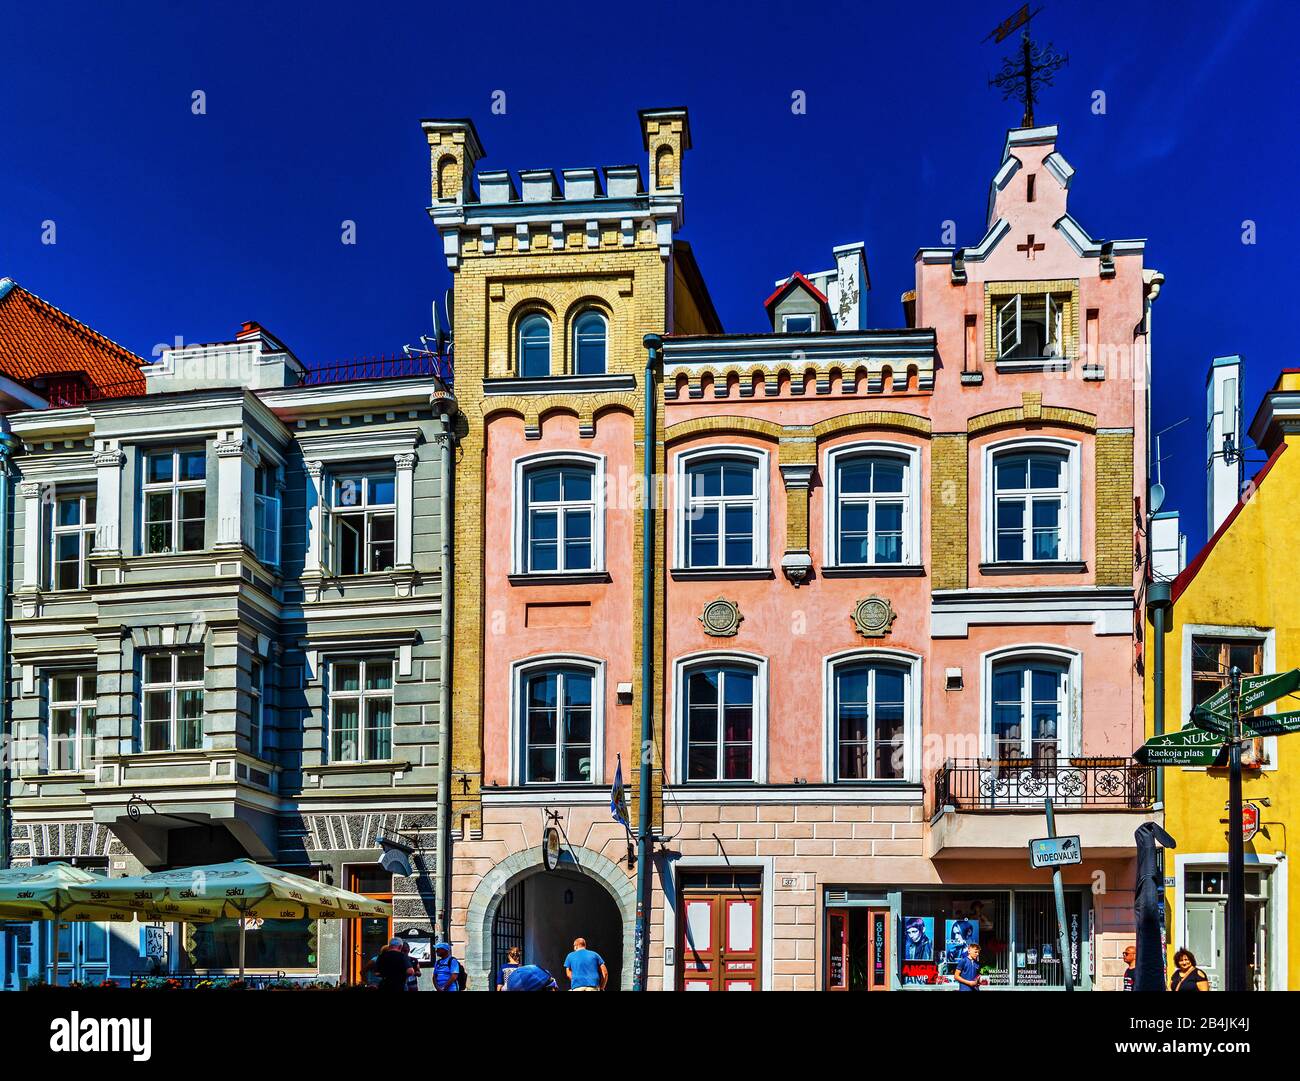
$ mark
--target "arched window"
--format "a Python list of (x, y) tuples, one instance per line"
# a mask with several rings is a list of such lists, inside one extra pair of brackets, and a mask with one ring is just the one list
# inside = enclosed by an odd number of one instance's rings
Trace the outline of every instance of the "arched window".
[(575, 372), (580, 375), (596, 375), (605, 373), (607, 366), (607, 325), (603, 315), (595, 311), (588, 311), (581, 314), (574, 323), (573, 342), (573, 349)]
[(835, 779), (845, 781), (906, 780), (910, 687), (911, 674), (907, 666), (872, 660), (839, 664), (833, 670), (833, 716), (835, 747)]
[(572, 572), (590, 571), (596, 568), (596, 502), (595, 465), (567, 462), (551, 464), (544, 462), (525, 469), (523, 475), (522, 555), (520, 570), (524, 573)]
[(666, 190), (671, 189), (675, 186), (676, 174), (675, 159), (672, 147), (665, 144), (657, 149), (655, 157), (655, 187), (659, 190)]
[(753, 781), (755, 777), (756, 699), (756, 669), (749, 665), (725, 663), (707, 663), (686, 669), (683, 682), (683, 717), (684, 771), (686, 781)]
[(989, 736), (994, 757), (998, 760), (1029, 759), (1039, 764), (1051, 763), (1066, 753), (1069, 710), (1069, 665), (1061, 661), (1036, 658), (1019, 658), (998, 662), (992, 667)]
[(678, 533), (677, 563), (684, 569), (740, 569), (760, 567), (766, 558), (766, 475), (764, 454), (736, 450), (716, 453), (712, 451), (683, 457), (683, 465), (679, 471), (680, 527)]
[(455, 156), (447, 155), (440, 159), (437, 170), (438, 182), (438, 200), (443, 201), (454, 201), (458, 195), (459, 179), (459, 166)]
[(557, 664), (553, 666), (541, 666), (524, 671), (520, 678), (520, 729), (521, 759), (520, 782), (527, 784), (592, 782), (595, 753), (593, 709), (598, 709), (593, 692), (597, 683), (593, 669), (585, 666)]
[(518, 375), (525, 378), (545, 377), (551, 375), (551, 322), (545, 315), (535, 313), (525, 317), (519, 324), (518, 333)]

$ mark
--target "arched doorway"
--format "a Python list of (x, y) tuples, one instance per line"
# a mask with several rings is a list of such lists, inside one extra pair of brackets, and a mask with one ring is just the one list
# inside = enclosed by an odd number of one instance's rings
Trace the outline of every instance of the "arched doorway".
[(576, 937), (583, 937), (605, 960), (610, 973), (609, 990), (631, 988), (635, 921), (635, 883), (626, 870), (602, 855), (579, 845), (565, 851), (559, 869), (545, 871), (540, 847), (512, 853), (481, 878), (466, 909), (466, 964), (472, 989), (495, 988), (498, 951), (502, 957), (509, 945), (522, 945), (526, 961), (544, 966), (564, 985), (563, 961)]
[(493, 973), (506, 961), (508, 947), (521, 946), (525, 961), (546, 968), (564, 988), (564, 960), (578, 936), (586, 939), (588, 947), (601, 955), (609, 971), (608, 990), (621, 988), (622, 970), (622, 916), (615, 901), (601, 883), (579, 872), (558, 870), (550, 873), (542, 871), (529, 875), (513, 885), (501, 900), (493, 921)]

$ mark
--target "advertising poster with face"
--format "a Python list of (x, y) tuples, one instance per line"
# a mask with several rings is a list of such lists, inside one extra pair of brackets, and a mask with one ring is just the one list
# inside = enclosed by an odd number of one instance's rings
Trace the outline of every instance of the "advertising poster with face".
[(966, 947), (970, 944), (979, 942), (979, 925), (978, 921), (963, 917), (945, 921), (945, 960), (951, 965), (957, 965), (966, 955)]

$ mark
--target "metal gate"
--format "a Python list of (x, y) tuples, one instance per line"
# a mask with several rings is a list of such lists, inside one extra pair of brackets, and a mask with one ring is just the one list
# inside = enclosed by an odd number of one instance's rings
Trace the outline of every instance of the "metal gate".
[(510, 948), (518, 947), (522, 950), (524, 943), (524, 882), (520, 881), (508, 891), (502, 899), (495, 915), (493, 926), (493, 964), (490, 976), (491, 986), (495, 991), (499, 970), (508, 960), (507, 954)]

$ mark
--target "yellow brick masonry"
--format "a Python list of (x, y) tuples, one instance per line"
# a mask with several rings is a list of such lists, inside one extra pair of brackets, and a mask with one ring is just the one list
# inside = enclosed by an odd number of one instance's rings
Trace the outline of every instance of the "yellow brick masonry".
[(968, 578), (967, 533), (968, 484), (967, 461), (967, 435), (963, 433), (944, 433), (933, 436), (931, 448), (931, 551), (933, 589), (966, 589)]
[(1095, 454), (1096, 514), (1096, 581), (1098, 585), (1127, 586), (1132, 585), (1134, 573), (1134, 516), (1132, 483), (1134, 452), (1132, 430), (1102, 430), (1097, 433)]

